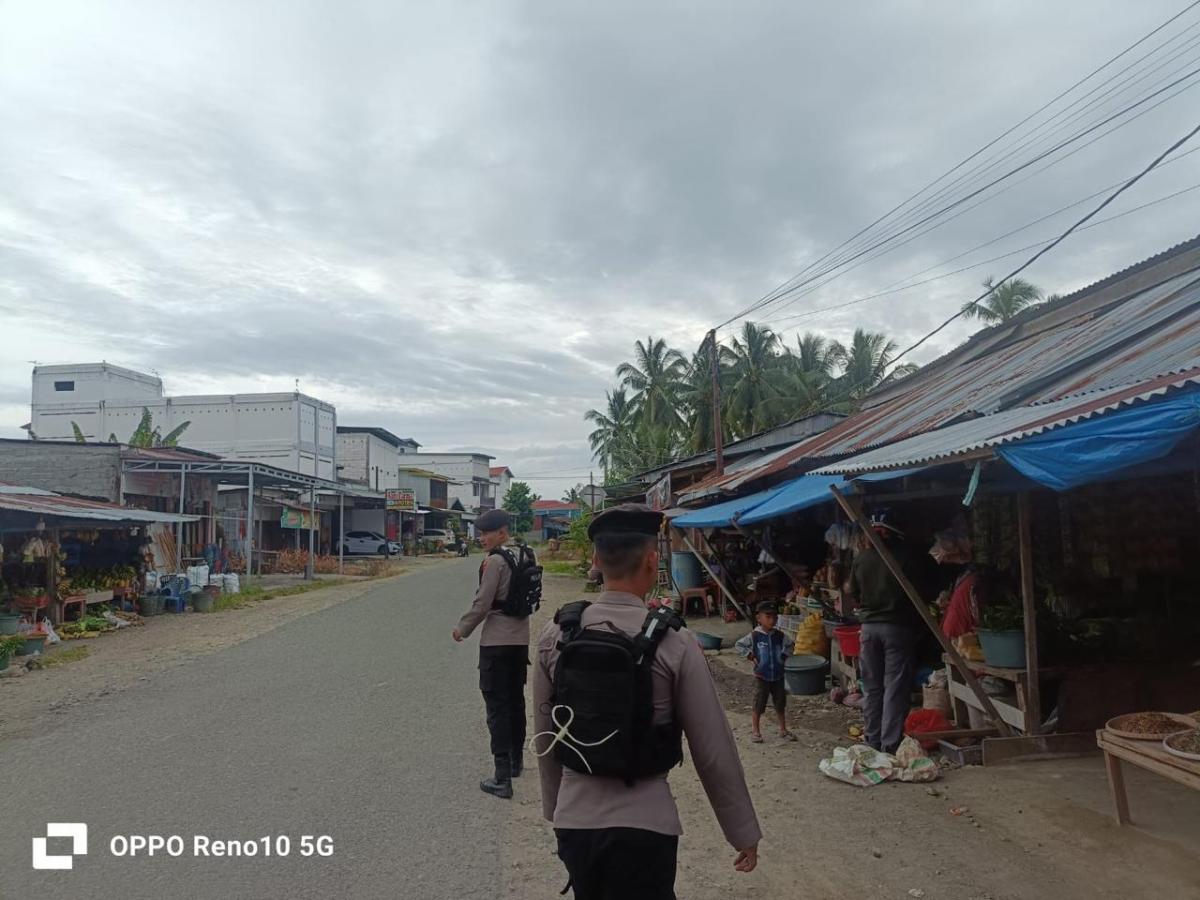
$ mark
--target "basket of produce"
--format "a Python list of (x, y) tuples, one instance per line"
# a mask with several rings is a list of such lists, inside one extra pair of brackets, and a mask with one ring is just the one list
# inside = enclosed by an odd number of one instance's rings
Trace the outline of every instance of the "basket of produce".
[(1166, 737), (1187, 729), (1196, 729), (1198, 723), (1187, 716), (1175, 713), (1155, 712), (1138, 712), (1121, 715), (1109, 720), (1106, 724), (1106, 730), (1115, 736), (1135, 740), (1150, 740), (1161, 741)]
[(1200, 761), (1200, 728), (1178, 732), (1163, 739), (1163, 745), (1165, 750), (1173, 755), (1192, 761)]

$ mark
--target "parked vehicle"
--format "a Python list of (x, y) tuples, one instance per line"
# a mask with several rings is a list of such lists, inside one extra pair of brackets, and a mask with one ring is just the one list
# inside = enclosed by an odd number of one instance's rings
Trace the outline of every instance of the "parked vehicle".
[(422, 531), (421, 535), (423, 540), (430, 542), (440, 549), (447, 546), (454, 545), (456, 542), (454, 534), (450, 531), (442, 529), (427, 529)]
[(343, 551), (345, 555), (363, 554), (386, 555), (401, 555), (401, 544), (394, 541), (387, 541), (383, 535), (372, 531), (352, 531), (345, 533), (343, 541)]

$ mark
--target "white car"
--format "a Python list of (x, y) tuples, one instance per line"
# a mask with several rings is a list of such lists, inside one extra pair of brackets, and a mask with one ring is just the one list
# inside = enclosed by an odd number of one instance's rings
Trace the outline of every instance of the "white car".
[(343, 541), (343, 550), (346, 555), (358, 554), (391, 555), (400, 555), (402, 549), (400, 544), (394, 541), (387, 541), (382, 534), (371, 531), (352, 531), (345, 533)]
[(452, 532), (442, 529), (427, 529), (422, 531), (421, 535), (424, 540), (429, 541), (436, 546), (446, 546), (455, 544), (456, 540)]

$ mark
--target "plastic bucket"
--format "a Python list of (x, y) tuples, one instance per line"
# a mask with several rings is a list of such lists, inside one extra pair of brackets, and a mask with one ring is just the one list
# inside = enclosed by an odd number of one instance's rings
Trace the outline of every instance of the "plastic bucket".
[(212, 593), (205, 591), (206, 592), (197, 593), (192, 596), (192, 606), (195, 613), (208, 613), (213, 611), (215, 606), (215, 598)]
[(1002, 668), (1024, 668), (1026, 664), (1024, 633), (1020, 630), (990, 631), (980, 628), (977, 632), (986, 663), (991, 666)]
[(23, 656), (40, 654), (43, 651), (47, 635), (41, 634), (26, 636), (24, 646), (16, 653)]
[(0, 635), (14, 635), (18, 633), (19, 623), (21, 618), (19, 614), (0, 613)]
[(785, 663), (784, 670), (785, 687), (788, 693), (796, 695), (817, 695), (825, 692), (826, 673), (830, 664), (824, 657), (808, 655), (796, 655), (788, 658)]
[(849, 657), (858, 657), (860, 653), (860, 641), (861, 625), (854, 625), (850, 626), (836, 626), (832, 632), (839, 642), (842, 654)]
[(161, 614), (163, 610), (163, 599), (161, 595), (147, 594), (141, 598), (139, 602), (140, 612), (141, 616), (152, 616)]

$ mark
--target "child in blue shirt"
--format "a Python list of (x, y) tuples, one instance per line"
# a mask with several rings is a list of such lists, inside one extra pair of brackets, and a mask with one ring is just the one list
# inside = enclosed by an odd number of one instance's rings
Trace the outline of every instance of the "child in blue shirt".
[(777, 628), (777, 610), (775, 604), (765, 601), (756, 606), (756, 626), (753, 631), (736, 642), (735, 649), (754, 662), (754, 672), (757, 682), (757, 686), (752, 713), (752, 743), (763, 743), (760, 725), (762, 715), (766, 709), (768, 698), (772, 700), (776, 714), (781, 740), (796, 741), (796, 736), (788, 730), (786, 722), (786, 694), (784, 682), (784, 660), (792, 654), (792, 648), (785, 634)]

